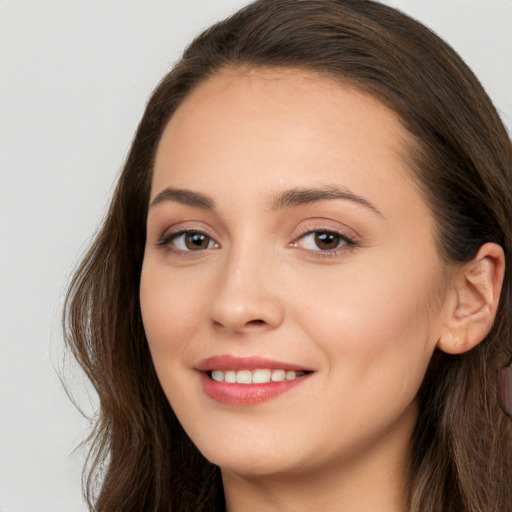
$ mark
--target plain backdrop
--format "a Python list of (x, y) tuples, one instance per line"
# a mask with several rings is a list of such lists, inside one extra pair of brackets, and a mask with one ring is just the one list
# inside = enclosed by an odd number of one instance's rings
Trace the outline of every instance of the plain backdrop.
[[(87, 433), (88, 423), (74, 408), (63, 389), (54, 367), (63, 367), (60, 313), (64, 291), (71, 272), (100, 219), (150, 91), (179, 56), (185, 45), (199, 30), (248, 2), (244, 0), (193, 0), (141, 1), (75, 0), (47, 1), (0, 0), (0, 427), (0, 512), (85, 512), (81, 497), (80, 476), (84, 451), (73, 451)], [(480, 78), (510, 130), (512, 120), (512, 0), (388, 0), (396, 6), (426, 23), (455, 47)], [(69, 386), (88, 412), (93, 411), (78, 370), (68, 365), (63, 370)]]

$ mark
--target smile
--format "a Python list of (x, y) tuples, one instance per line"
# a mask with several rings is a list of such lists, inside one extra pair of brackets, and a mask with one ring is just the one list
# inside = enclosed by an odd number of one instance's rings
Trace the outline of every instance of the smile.
[(281, 362), (262, 357), (238, 357), (230, 355), (219, 355), (205, 359), (195, 366), (201, 377), (203, 391), (210, 398), (219, 403), (232, 406), (245, 406), (256, 405), (276, 397), (291, 390), (302, 383), (308, 381), (310, 376), (315, 372), (298, 364)]
[(214, 370), (209, 372), (210, 376), (214, 381), (221, 382), (243, 384), (263, 384), (273, 382), (281, 382), (294, 380), (305, 375), (306, 371), (298, 371), (279, 369), (257, 369), (255, 370), (243, 369), (238, 371), (230, 370)]

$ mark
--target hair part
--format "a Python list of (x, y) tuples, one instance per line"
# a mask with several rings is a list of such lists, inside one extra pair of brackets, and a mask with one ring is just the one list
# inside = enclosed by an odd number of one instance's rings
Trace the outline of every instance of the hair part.
[[(369, 0), (259, 0), (202, 33), (190, 45), (179, 62), (155, 89), (140, 123), (103, 226), (70, 283), (64, 314), (65, 335), (68, 345), (91, 380), (99, 396), (100, 411), (94, 432), (86, 486), (89, 507), (99, 512), (129, 511), (191, 511), (222, 510), (223, 499), (218, 470), (201, 456), (181, 428), (158, 382), (142, 325), (138, 294), (146, 234), (145, 227), (155, 154), (163, 130), (177, 108), (197, 85), (225, 69), (300, 68), (346, 84), (375, 96), (395, 112), (414, 141), (406, 157), (413, 176), (435, 219), (438, 252), (445, 263), (454, 264), (470, 261), (484, 242), (497, 242), (505, 250), (507, 270), (495, 324), (485, 340), (468, 353), (454, 356), (436, 351), (418, 395), (419, 415), (411, 446), (410, 511), (417, 512), (504, 510), (512, 509), (511, 425), (496, 401), (496, 370), (508, 363), (512, 349), (511, 319), (512, 219), (512, 146), (497, 112), (475, 76), (450, 47), (424, 26), (394, 9)], [(106, 470), (96, 496), (93, 488), (94, 476), (103, 463)]]

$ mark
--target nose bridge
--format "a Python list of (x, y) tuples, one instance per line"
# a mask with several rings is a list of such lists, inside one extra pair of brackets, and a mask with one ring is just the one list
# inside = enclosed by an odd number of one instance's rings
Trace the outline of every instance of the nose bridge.
[(283, 321), (284, 308), (275, 279), (276, 270), (275, 253), (271, 245), (255, 236), (248, 235), (233, 243), (226, 252), (216, 289), (211, 306), (211, 313), (212, 319), (215, 324), (231, 331), (240, 331), (256, 327), (263, 328), (275, 328)]

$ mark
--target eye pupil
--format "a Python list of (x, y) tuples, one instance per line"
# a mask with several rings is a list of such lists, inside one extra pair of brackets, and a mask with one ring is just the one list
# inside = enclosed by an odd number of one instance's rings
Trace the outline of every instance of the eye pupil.
[(199, 250), (208, 248), (210, 240), (207, 236), (201, 233), (194, 232), (186, 233), (185, 240), (186, 245), (187, 249), (192, 250)]
[(340, 237), (334, 233), (326, 232), (317, 232), (315, 235), (315, 243), (319, 249), (325, 250), (329, 250), (336, 249), (338, 246), (340, 241)]

